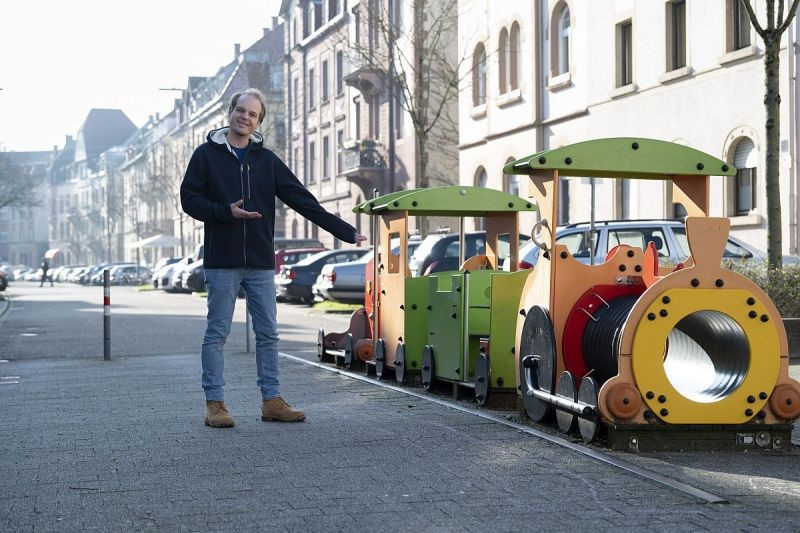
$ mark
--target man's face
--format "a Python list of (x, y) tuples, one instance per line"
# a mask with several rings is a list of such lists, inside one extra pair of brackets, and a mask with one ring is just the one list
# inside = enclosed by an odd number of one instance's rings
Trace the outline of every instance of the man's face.
[(230, 128), (235, 134), (243, 136), (248, 136), (256, 130), (259, 124), (258, 118), (261, 111), (261, 105), (256, 97), (249, 95), (242, 95), (238, 100), (230, 116)]

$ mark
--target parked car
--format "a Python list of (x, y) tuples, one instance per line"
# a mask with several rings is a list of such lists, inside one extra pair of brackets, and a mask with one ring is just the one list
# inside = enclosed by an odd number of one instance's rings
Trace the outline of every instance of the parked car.
[(339, 263), (325, 264), (311, 289), (315, 298), (329, 300), (352, 303), (363, 302), (365, 293), (366, 275), (367, 266), (374, 254), (370, 251), (354, 261)]
[(151, 283), (155, 288), (159, 288), (160, 283), (163, 278), (164, 272), (166, 268), (178, 262), (183, 258), (180, 257), (168, 257), (162, 259), (158, 261), (153, 269), (151, 277)]
[(294, 265), (283, 265), (276, 281), (277, 297), (289, 300), (296, 300), (311, 305), (313, 301), (312, 288), (324, 264), (343, 263), (358, 259), (369, 251), (367, 248), (352, 248), (354, 249), (332, 250), (323, 251), (308, 257)]
[[(591, 231), (589, 223), (577, 223), (556, 228), (556, 243), (566, 245), (575, 259), (589, 265), (594, 255), (594, 264), (603, 263), (609, 251), (619, 244), (626, 244), (644, 249), (652, 241), (658, 253), (660, 264), (678, 264), (690, 256), (684, 223), (676, 220), (660, 220), (655, 219), (625, 221), (617, 220), (596, 222), (594, 232)], [(764, 253), (730, 235), (723, 256), (723, 260), (746, 261), (763, 261), (767, 258)], [(537, 262), (540, 250), (532, 240), (520, 249), (518, 268), (533, 268)], [(509, 269), (508, 260), (503, 265), (504, 271)], [(791, 257), (787, 257), (787, 263), (794, 262)]]
[(0, 291), (5, 291), (8, 286), (8, 279), (6, 271), (2, 268), (0, 268)]
[(194, 261), (191, 256), (187, 256), (174, 263), (162, 267), (158, 272), (154, 273), (151, 279), (153, 285), (161, 289), (169, 291), (175, 290), (171, 285), (171, 281), (175, 270), (193, 262)]
[(276, 275), (280, 272), (281, 266), (295, 264), (304, 259), (319, 252), (327, 250), (323, 247), (317, 245), (316, 247), (306, 248), (288, 248), (277, 250), (275, 252), (275, 269)]
[[(365, 294), (366, 279), (372, 275), (368, 271), (368, 264), (374, 255), (371, 250), (367, 254), (352, 262), (329, 264), (324, 265), (312, 289), (314, 296), (319, 299), (353, 303), (363, 302)], [(412, 255), (421, 243), (421, 239), (416, 235), (412, 235), (408, 242), (408, 258)], [(394, 239), (392, 245), (393, 254), (397, 254), (399, 250), (399, 239)]]
[(152, 270), (147, 266), (131, 264), (125, 264), (123, 265), (116, 265), (111, 268), (109, 274), (109, 282), (113, 285), (139, 285), (145, 283), (149, 280), (152, 274)]
[(165, 274), (161, 288), (169, 292), (178, 292), (182, 290), (182, 279), (181, 277), (184, 269), (195, 262), (195, 258), (191, 256), (187, 256), (181, 260), (169, 266)]
[[(426, 275), (431, 273), (456, 270), (460, 267), (459, 260), (460, 255), (459, 234), (455, 233), (447, 234), (430, 234), (424, 238), (411, 257), (410, 268), (412, 276)], [(486, 254), (485, 231), (465, 232), (465, 259), (477, 255)], [(508, 244), (508, 237), (504, 235), (501, 239), (498, 262), (501, 266), (511, 250)], [(518, 238), (520, 245), (530, 239), (529, 235), (519, 234)]]
[(206, 290), (205, 283), (205, 273), (203, 265), (203, 259), (199, 259), (183, 268), (181, 275), (181, 289), (185, 292), (202, 292)]

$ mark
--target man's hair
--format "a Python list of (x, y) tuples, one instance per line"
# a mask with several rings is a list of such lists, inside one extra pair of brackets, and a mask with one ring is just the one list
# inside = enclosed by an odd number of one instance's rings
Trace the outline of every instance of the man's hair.
[(235, 108), (240, 97), (248, 95), (256, 98), (261, 105), (261, 111), (258, 120), (259, 124), (261, 124), (266, 114), (266, 99), (263, 93), (259, 90), (255, 88), (248, 88), (243, 91), (233, 94), (230, 100), (228, 111), (228, 116), (230, 116)]

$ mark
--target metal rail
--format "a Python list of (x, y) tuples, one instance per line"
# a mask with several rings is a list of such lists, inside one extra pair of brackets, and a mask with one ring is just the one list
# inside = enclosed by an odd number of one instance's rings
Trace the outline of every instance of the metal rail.
[(590, 448), (547, 433), (523, 424), (510, 421), (496, 415), (460, 405), (455, 403), (382, 382), (342, 369), (333, 367), (288, 354), (279, 352), (282, 357), (301, 363), (397, 392), (440, 405), (465, 413), (480, 417), (537, 437), (557, 445), (571, 450), (596, 460), (610, 465), (699, 499), (707, 503), (730, 503), (724, 498), (710, 493), (617, 458)]

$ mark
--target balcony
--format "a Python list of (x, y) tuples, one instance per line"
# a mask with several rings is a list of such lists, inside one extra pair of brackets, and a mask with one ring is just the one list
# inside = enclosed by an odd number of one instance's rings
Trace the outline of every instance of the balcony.
[(339, 174), (357, 185), (363, 190), (365, 197), (371, 197), (372, 188), (382, 189), (382, 184), (386, 171), (387, 165), (379, 143), (371, 139), (363, 139), (346, 143), (339, 151)]
[(371, 96), (380, 93), (384, 87), (384, 83), (385, 73), (377, 68), (367, 65), (361, 65), (353, 67), (349, 74), (344, 77), (344, 82), (348, 85), (357, 89), (365, 96)]

